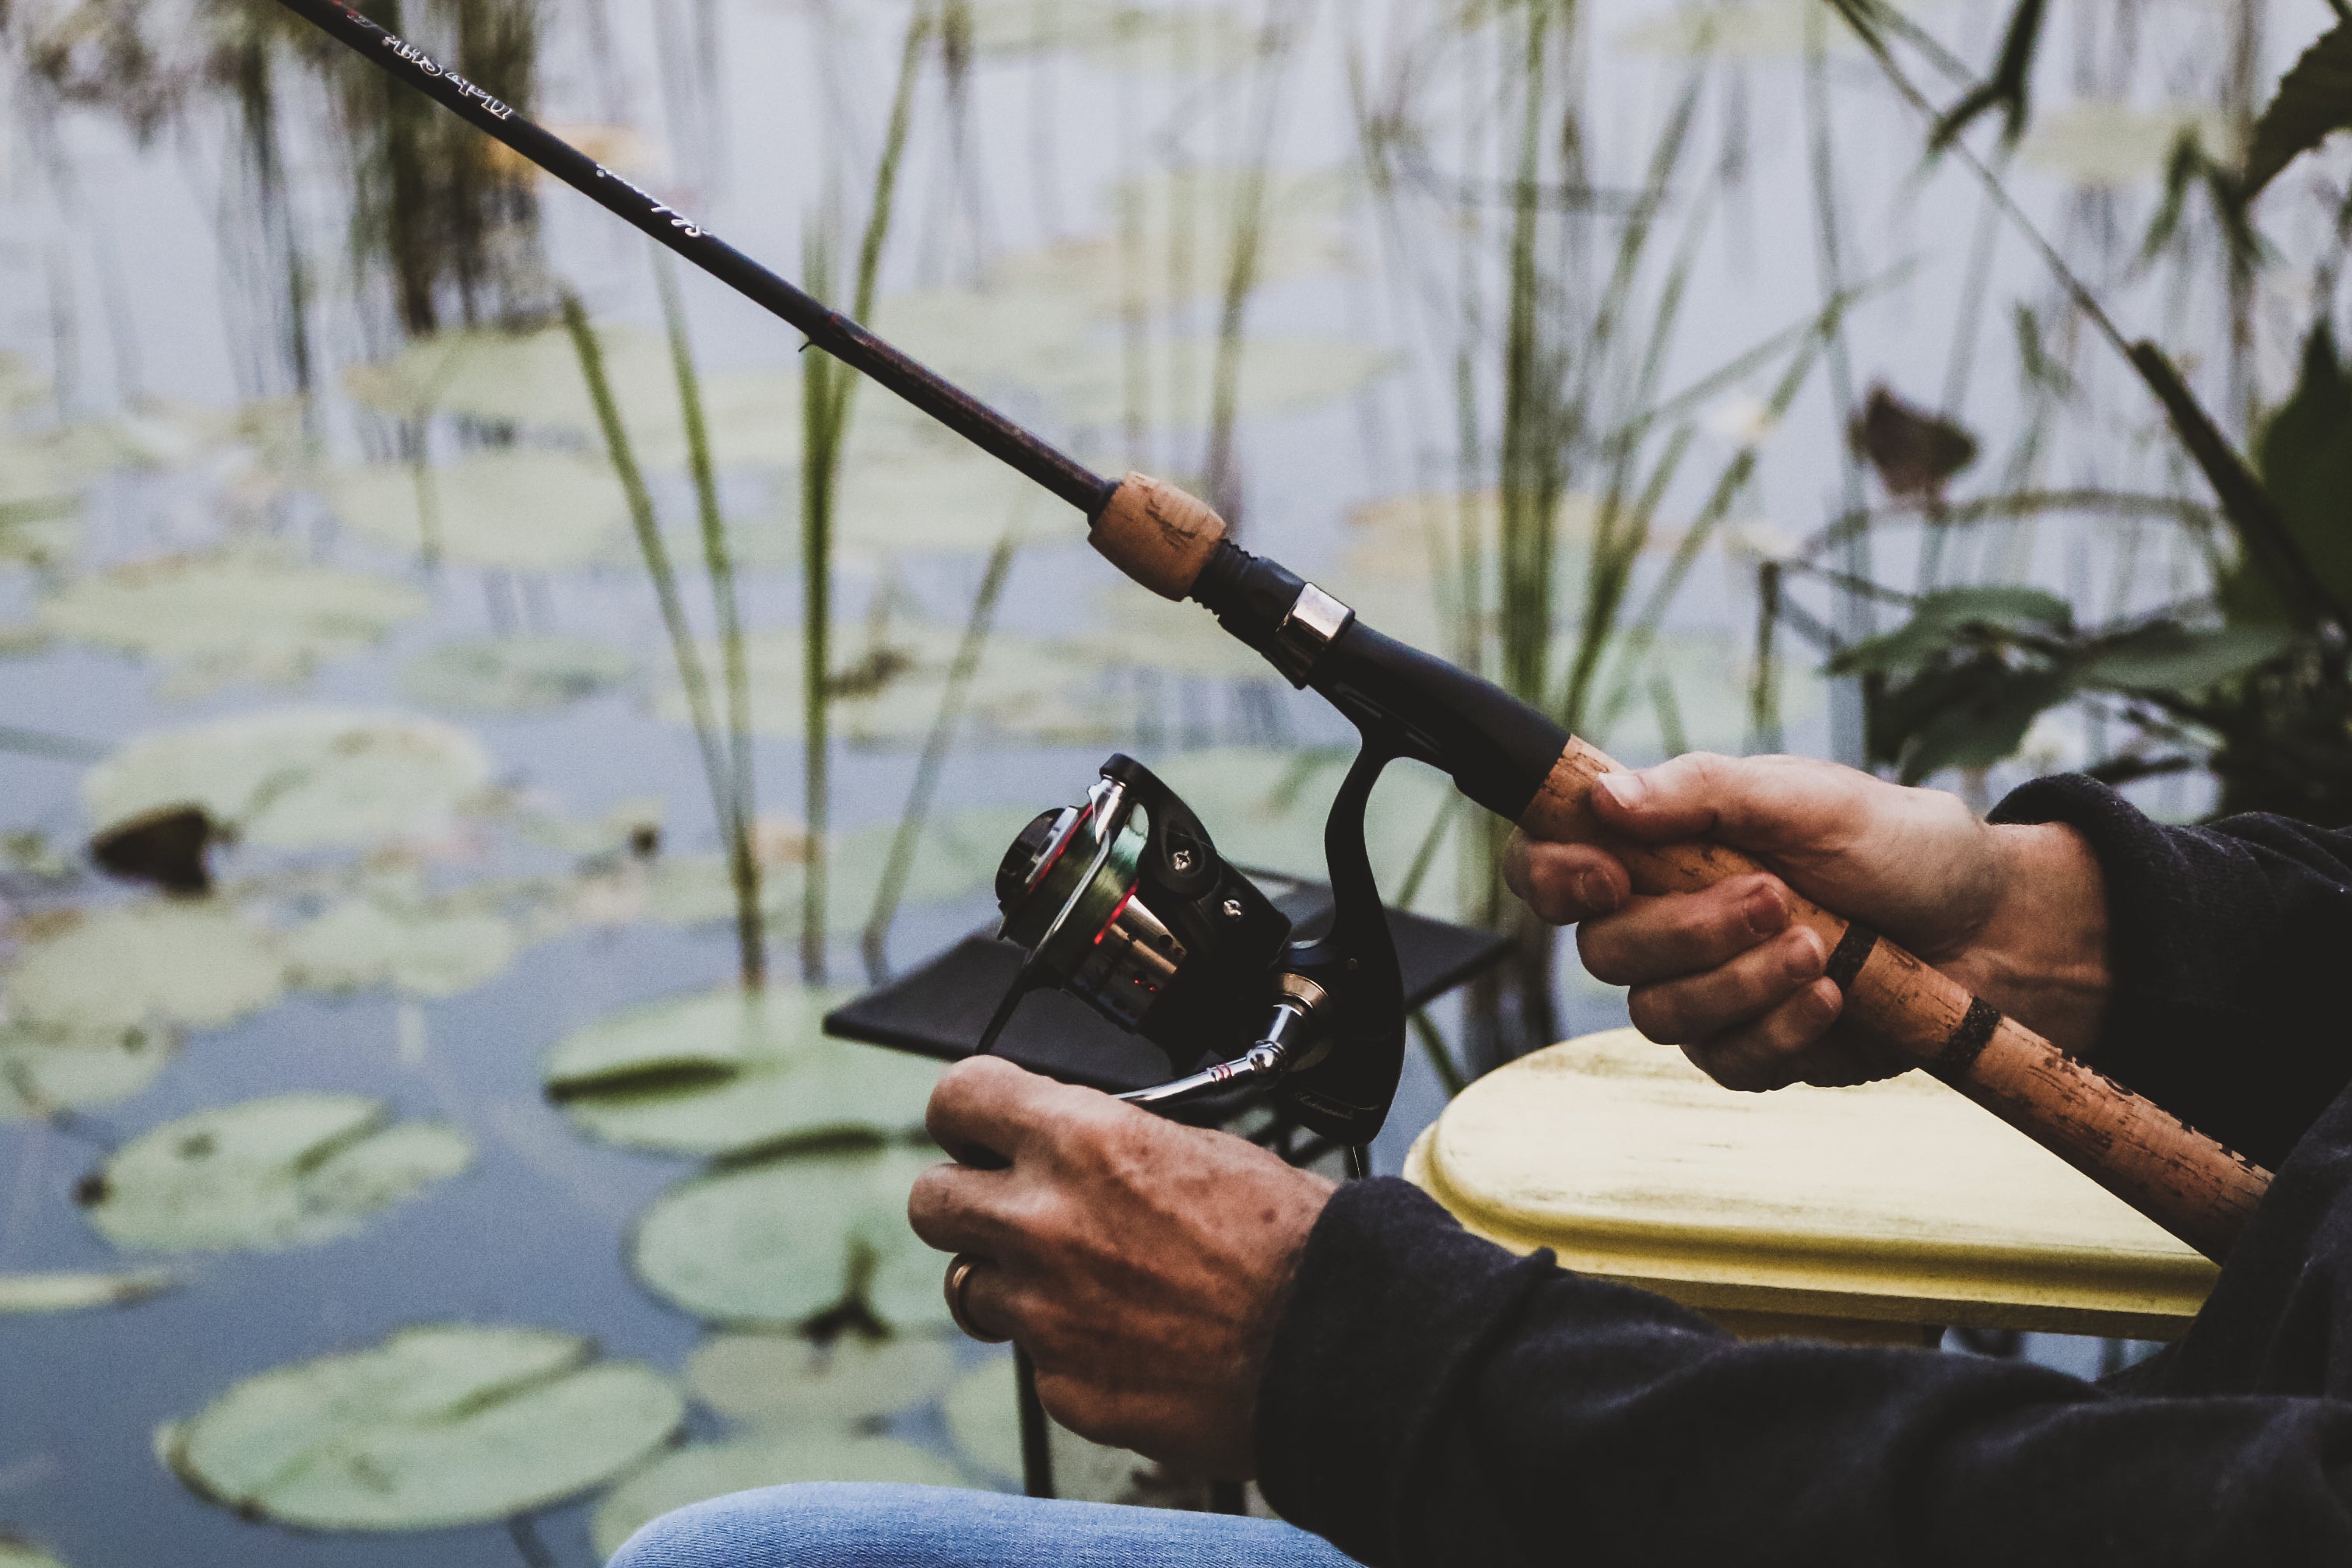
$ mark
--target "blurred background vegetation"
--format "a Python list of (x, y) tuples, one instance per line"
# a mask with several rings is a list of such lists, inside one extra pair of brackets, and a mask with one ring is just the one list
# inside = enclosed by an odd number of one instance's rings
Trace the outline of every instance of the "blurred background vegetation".
[[(264, 0), (0, 0), (0, 1563), (593, 1563), (660, 1508), (735, 1487), (818, 1476), (1013, 1484), (1009, 1362), (944, 1338), (936, 1265), (897, 1221), (933, 1067), (822, 1038), (824, 1008), (982, 924), (1003, 844), (1118, 747), (1160, 767), (1240, 860), (1313, 874), (1348, 732), (1199, 616), (1119, 582), (1082, 548), (1082, 523)], [(2352, 191), (2352, 25), (2317, 0), (366, 0), (369, 15), (1104, 469), (1165, 473), (1384, 629), (1490, 675), (1630, 762), (1696, 747), (1825, 754), (1990, 802), (2034, 772), (2085, 768), (2174, 821), (2250, 809), (2351, 821), (2352, 380), (2336, 347)], [(1623, 1013), (1496, 885), (1502, 829), (1399, 768), (1373, 802), (1374, 862), (1393, 902), (1512, 932), (1508, 969), (1426, 1018), (1382, 1167), (1468, 1075)], [(1181, 1479), (1071, 1445), (1063, 1479), (1086, 1495), (1182, 1501)]]

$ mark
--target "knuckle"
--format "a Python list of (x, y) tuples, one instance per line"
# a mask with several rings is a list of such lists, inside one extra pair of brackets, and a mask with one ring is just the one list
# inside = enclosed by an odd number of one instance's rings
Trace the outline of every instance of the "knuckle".
[(1628, 961), (1630, 954), (1626, 945), (1619, 940), (1614, 925), (1605, 922), (1587, 922), (1577, 927), (1577, 944), (1580, 959), (1588, 972), (1605, 984), (1617, 985), (1629, 983), (1632, 977)]
[(1657, 988), (1637, 988), (1628, 995), (1628, 1011), (1631, 1021), (1645, 1038), (1661, 1044), (1685, 1044), (1685, 1020), (1682, 1009), (1672, 997)]

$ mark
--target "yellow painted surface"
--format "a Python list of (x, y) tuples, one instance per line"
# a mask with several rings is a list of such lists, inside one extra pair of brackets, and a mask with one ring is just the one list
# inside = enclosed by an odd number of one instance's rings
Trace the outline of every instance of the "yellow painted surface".
[(1761, 1095), (1717, 1087), (1671, 1048), (1652, 1044), (1629, 1029), (1582, 1037), (1536, 1053), (1474, 1082), (1415, 1143), (1405, 1173), (1475, 1231), (1520, 1252), (1549, 1245), (1566, 1267), (1643, 1286), (1721, 1317), (1737, 1333), (1806, 1332), (1882, 1341), (1904, 1337), (1892, 1325), (1947, 1324), (2166, 1339), (2180, 1334), (2212, 1285), (2214, 1266), (2032, 1141), (1923, 1073), (1844, 1090), (1798, 1086)]

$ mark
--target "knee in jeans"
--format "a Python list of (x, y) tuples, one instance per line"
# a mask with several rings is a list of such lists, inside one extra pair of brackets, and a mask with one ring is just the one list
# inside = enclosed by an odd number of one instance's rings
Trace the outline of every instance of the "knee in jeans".
[(607, 1568), (817, 1568), (835, 1561), (841, 1549), (871, 1534), (881, 1519), (916, 1514), (930, 1489), (816, 1482), (777, 1485), (719, 1497), (674, 1510), (640, 1527), (610, 1560)]

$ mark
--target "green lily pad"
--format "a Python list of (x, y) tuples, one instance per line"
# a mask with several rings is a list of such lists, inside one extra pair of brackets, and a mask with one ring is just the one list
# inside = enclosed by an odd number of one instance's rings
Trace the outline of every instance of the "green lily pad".
[(339, 519), (358, 537), (404, 553), (424, 555), (429, 544), (443, 560), (488, 569), (552, 572), (632, 562), (637, 556), (625, 498), (607, 461), (601, 455), (511, 447), (478, 453), (420, 474), (408, 465), (383, 464), (342, 470), (327, 480), (327, 498)]
[(904, 1441), (878, 1437), (775, 1435), (756, 1436), (723, 1442), (689, 1444), (663, 1457), (618, 1485), (598, 1503), (591, 1519), (592, 1542), (600, 1556), (610, 1558), (644, 1524), (679, 1507), (739, 1491), (778, 1484), (824, 1481), (845, 1481), (954, 1487), (968, 1486), (968, 1479), (950, 1462)]
[(12, 1533), (0, 1532), (0, 1568), (67, 1568), (62, 1562), (29, 1541)]
[(447, 998), (495, 978), (513, 961), (520, 946), (514, 927), (496, 915), (460, 909), (394, 905), (363, 895), (342, 899), (286, 936), (282, 947), (291, 984), (295, 988), (342, 992), (385, 985), (411, 996)]
[(556, 634), (530, 634), (509, 637), (462, 639), (439, 644), (409, 663), (399, 675), (402, 696), (425, 707), (470, 714), (513, 715), (542, 712), (601, 694), (630, 679), (637, 661), (625, 650), (591, 639)]
[(236, 1385), (196, 1416), (160, 1433), (159, 1448), (167, 1465), (193, 1491), (242, 1515), (303, 1530), (409, 1531), (490, 1522), (551, 1505), (601, 1485), (655, 1452), (680, 1425), (685, 1401), (670, 1380), (640, 1363), (599, 1361), (590, 1340), (549, 1330), (451, 1325), (403, 1328), (372, 1348), (283, 1366)]
[(917, 1239), (905, 1217), (907, 1196), (917, 1173), (938, 1161), (937, 1153), (901, 1147), (825, 1148), (776, 1155), (687, 1180), (660, 1196), (637, 1218), (628, 1247), (634, 1271), (656, 1295), (693, 1315), (725, 1324), (797, 1326), (845, 1301), (861, 1282), (866, 1306), (897, 1331), (943, 1330), (950, 1324), (940, 1287), (944, 1260)]
[(962, 1459), (980, 1472), (1016, 1480), (1024, 1471), (1014, 1358), (1008, 1354), (992, 1359), (959, 1378), (941, 1404), (949, 1437)]
[(394, 1121), (387, 1103), (363, 1095), (299, 1092), (200, 1112), (152, 1128), (111, 1155), (81, 1192), (89, 1221), (108, 1239), (123, 1248), (165, 1251), (269, 1249), (322, 1241), (355, 1231), (364, 1218), (464, 1170), (473, 1160), (473, 1143), (460, 1129), (442, 1123)]
[(2117, 187), (2162, 176), (2183, 133), (2193, 135), (2209, 152), (2227, 161), (2231, 137), (2226, 118), (2206, 106), (2180, 103), (2145, 109), (2112, 100), (2082, 99), (2037, 115), (2018, 150), (2024, 162), (2084, 186)]
[(474, 737), (447, 724), (392, 712), (297, 707), (264, 710), (204, 724), (137, 735), (85, 776), (81, 789), (85, 812), (97, 831), (171, 803), (201, 805), (215, 821), (234, 828), (245, 842), (280, 850), (373, 843), (436, 833), (481, 793), (492, 776), (489, 757)]
[[(1115, 737), (1121, 726), (1107, 698), (1087, 685), (1082, 649), (1020, 633), (999, 632), (992, 636), (965, 696), (965, 735), (979, 737), (1013, 737), (1045, 744), (1094, 744)], [(879, 747), (919, 744), (934, 724), (961, 636), (961, 630), (898, 620), (884, 627), (874, 644), (835, 638), (835, 695), (827, 706), (835, 735), (855, 746)], [(803, 735), (803, 638), (796, 629), (753, 630), (744, 638), (752, 729), (760, 735), (795, 738)], [(689, 722), (683, 690), (672, 678), (656, 690), (652, 705), (655, 715), (674, 724)], [(717, 668), (718, 653), (715, 646), (703, 653), (708, 667)]]
[(169, 1030), (138, 1025), (112, 1030), (46, 1030), (17, 1022), (0, 1027), (0, 1122), (40, 1118), (58, 1109), (80, 1109), (110, 1104), (141, 1092), (154, 1080), (177, 1049), (178, 1040)]
[[(603, 437), (571, 337), (559, 327), (522, 333), (465, 330), (417, 340), (393, 360), (347, 374), (347, 384), (362, 402), (405, 418), (437, 410), (494, 423), (571, 436), (592, 454), (603, 454)], [(705, 372), (698, 378), (711, 451), (718, 465), (782, 466), (798, 462), (801, 429), (797, 366)], [(633, 329), (599, 327), (597, 334), (607, 373), (638, 462), (653, 468), (683, 467), (688, 455), (676, 378), (665, 340)]]
[(605, 1141), (680, 1154), (724, 1154), (846, 1133), (894, 1134), (919, 1128), (940, 1064), (901, 1052), (825, 1037), (822, 1016), (843, 999), (842, 993), (786, 989), (750, 992), (730, 987), (624, 1010), (567, 1036), (551, 1053), (543, 1074), (547, 1092), (583, 1130)]
[(217, 902), (155, 899), (92, 912), (69, 914), (22, 946), (13, 967), (1, 977), (8, 1007), (17, 1020), (53, 1035), (119, 1035), (146, 1026), (219, 1027), (274, 1002), (283, 988), (284, 970), (271, 936)]
[[(170, 1290), (177, 1283), (177, 1277), (167, 1270), (148, 1270), (114, 1272), (60, 1272), (0, 1275), (0, 1316), (79, 1311), (131, 1305)], [(0, 1542), (0, 1568), (7, 1568), (5, 1542)]]
[(54, 636), (94, 644), (155, 662), (167, 670), (166, 692), (191, 696), (240, 678), (283, 685), (303, 682), (324, 662), (365, 651), (398, 624), (422, 616), (429, 606), (424, 594), (409, 584), (257, 550), (227, 549), (213, 553), (130, 563), (71, 581), (38, 606), (37, 624)]
[(896, 1336), (879, 1341), (845, 1333), (824, 1346), (795, 1333), (721, 1333), (705, 1340), (689, 1356), (686, 1370), (687, 1385), (699, 1402), (733, 1421), (766, 1427), (838, 1426), (886, 1416), (937, 1398), (954, 1378), (955, 1352), (944, 1338)]

